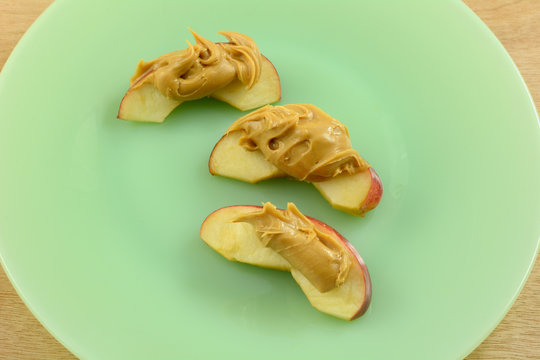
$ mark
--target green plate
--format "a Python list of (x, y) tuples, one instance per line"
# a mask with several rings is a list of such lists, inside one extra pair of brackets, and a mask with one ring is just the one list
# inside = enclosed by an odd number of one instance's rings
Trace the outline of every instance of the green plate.
[[(354, 2), (273, 1), (270, 5), (252, 1), (63, 1), (54, 3), (20, 41), (0, 76), (0, 254), (6, 271), (25, 303), (54, 336), (80, 357), (90, 359), (306, 359), (348, 357), (371, 359), (453, 359), (463, 357), (483, 340), (503, 317), (522, 288), (537, 252), (540, 230), (540, 133), (537, 115), (520, 75), (498, 41), (469, 9), (459, 1)], [(211, 99), (183, 104), (162, 125), (117, 121), (117, 109), (137, 62), (186, 46), (184, 39), (191, 39), (187, 26), (215, 41), (221, 40), (216, 31), (226, 29), (250, 34), (277, 68), (282, 80), (282, 103), (313, 102), (348, 126), (354, 147), (377, 169), (386, 190), (379, 207), (362, 219), (332, 209), (311, 185), (283, 179), (254, 185), (210, 175), (206, 166), (211, 149), (231, 122), (245, 113)], [(291, 200), (305, 213), (333, 225), (354, 244), (370, 268), (373, 284), (372, 306), (362, 318), (349, 323), (315, 311), (288, 274), (227, 261), (200, 241), (199, 229), (204, 217), (217, 208), (234, 204), (256, 204), (269, 200), (282, 207)]]

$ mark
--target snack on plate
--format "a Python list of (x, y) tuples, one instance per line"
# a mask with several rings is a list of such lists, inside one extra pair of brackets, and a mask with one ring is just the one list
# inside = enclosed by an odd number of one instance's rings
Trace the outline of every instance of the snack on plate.
[(281, 98), (280, 79), (272, 63), (265, 57), (261, 55), (256, 44), (249, 36), (235, 32), (225, 31), (218, 32), (230, 41), (217, 44), (204, 38), (192, 31), (196, 44), (189, 44), (188, 48), (165, 54), (151, 61), (140, 61), (130, 81), (130, 87), (121, 102), (118, 114), (118, 119), (139, 121), (162, 122), (172, 110), (185, 101), (198, 99), (209, 96), (225, 102), (241, 110), (250, 110), (277, 101)]
[(351, 244), (333, 228), (318, 220), (302, 215), (293, 203), (288, 203), (286, 210), (280, 210), (267, 201), (263, 207), (247, 205), (230, 206), (216, 210), (205, 219), (201, 227), (200, 236), (209, 246), (229, 260), (242, 262), (258, 266), (290, 271), (293, 277), (314, 307), (320, 311), (347, 320), (356, 319), (367, 310), (371, 297), (371, 284), (368, 270), (362, 259)]
[(252, 183), (267, 179), (289, 176), (304, 181), (311, 182), (334, 207), (356, 215), (362, 215), (377, 206), (382, 196), (382, 184), (375, 170), (352, 148), (347, 128), (314, 105), (306, 104), (291, 104), (280, 106), (268, 105), (252, 112), (235, 121), (214, 147), (209, 160), (209, 170), (211, 174), (233, 178)]

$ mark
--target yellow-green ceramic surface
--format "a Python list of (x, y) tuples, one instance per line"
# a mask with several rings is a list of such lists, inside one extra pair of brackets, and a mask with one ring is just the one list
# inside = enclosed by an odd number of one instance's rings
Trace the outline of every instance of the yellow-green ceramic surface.
[[(540, 132), (536, 113), (520, 75), (498, 41), (460, 1), (202, 1), (60, 1), (53, 4), (28, 32), (12, 54), (0, 77), (0, 255), (4, 266), (22, 298), (40, 321), (69, 349), (83, 359), (455, 359), (464, 356), (482, 341), (503, 317), (520, 290), (536, 254), (540, 230)], [(211, 99), (182, 104), (162, 125), (117, 121), (117, 109), (138, 61), (185, 47), (189, 27), (217, 42), (217, 30), (233, 30), (251, 35), (280, 73), (283, 93), (281, 103), (312, 102), (347, 125), (355, 148), (377, 169), (386, 191), (379, 207), (362, 219), (335, 210), (309, 185), (282, 179), (254, 185), (209, 175), (207, 164), (211, 149), (232, 121), (245, 113)], [(328, 223), (352, 241), (367, 263), (373, 283), (372, 305), (363, 317), (350, 324), (315, 311), (288, 274), (229, 262), (199, 240), (199, 227), (208, 214), (222, 205), (257, 204), (269, 200), (282, 207), (292, 200), (305, 213)]]

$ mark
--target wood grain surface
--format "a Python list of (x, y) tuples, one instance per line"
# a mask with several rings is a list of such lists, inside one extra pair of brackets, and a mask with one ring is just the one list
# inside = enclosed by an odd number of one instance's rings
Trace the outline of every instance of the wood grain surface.
[[(540, 0), (465, 0), (466, 4), (486, 23), (504, 45), (523, 75), (538, 109), (540, 108)], [(484, 342), (467, 357), (468, 360), (479, 359), (540, 359), (540, 258), (539, 258), (522, 292), (514, 305), (503, 320)], [(51, 336), (43, 326), (36, 320), (17, 295), (2, 269), (0, 267), (0, 359), (60, 359), (76, 359), (73, 355)], [(52, 1), (48, 0), (9, 0), (0, 2), (0, 67), (4, 64), (12, 50), (23, 34), (33, 22)]]

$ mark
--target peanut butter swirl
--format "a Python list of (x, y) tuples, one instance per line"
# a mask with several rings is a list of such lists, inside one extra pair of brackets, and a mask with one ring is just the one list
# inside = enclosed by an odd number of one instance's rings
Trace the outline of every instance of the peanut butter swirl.
[(286, 210), (282, 211), (277, 209), (272, 203), (266, 202), (261, 210), (238, 217), (234, 222), (247, 222), (254, 226), (261, 242), (283, 256), (292, 266), (298, 270), (321, 292), (326, 292), (343, 284), (347, 277), (351, 264), (350, 256), (342, 243), (334, 237), (320, 230), (295, 207), (294, 203), (288, 203)]
[(341, 123), (324, 112), (319, 108), (310, 104), (292, 104), (281, 106), (265, 106), (235, 121), (228, 130), (228, 133), (242, 130), (243, 134), (240, 140), (240, 145), (251, 151), (260, 150), (267, 160), (286, 173), (301, 180), (314, 181), (324, 181), (342, 174), (354, 174), (370, 167), (368, 163), (352, 147), (347, 128)]
[(261, 55), (255, 42), (248, 36), (239, 33), (227, 31), (218, 32), (230, 41), (226, 43), (215, 43), (191, 31), (196, 41), (195, 45), (188, 42), (188, 49), (171, 52), (150, 61), (141, 60), (138, 64), (135, 73), (130, 80), (131, 84), (135, 88), (147, 83), (151, 83), (164, 95), (181, 101), (198, 99), (210, 95), (215, 91), (224, 87), (237, 79), (250, 89), (259, 78), (261, 71)]

